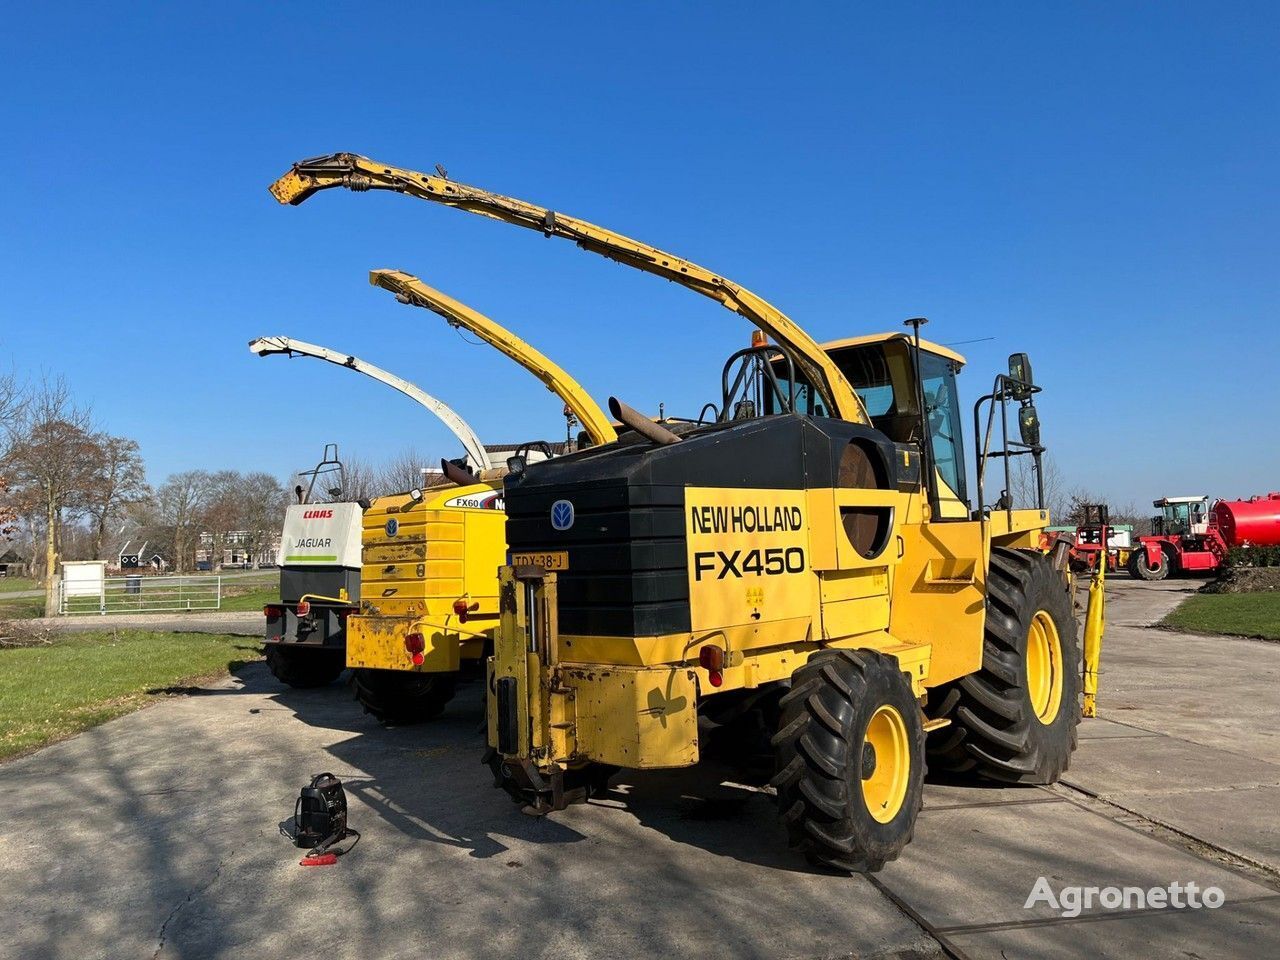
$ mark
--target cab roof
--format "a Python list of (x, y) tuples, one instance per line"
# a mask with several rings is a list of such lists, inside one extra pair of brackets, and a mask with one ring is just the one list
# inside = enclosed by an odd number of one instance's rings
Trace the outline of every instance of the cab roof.
[[(887, 332), (885, 333), (871, 334), (841, 339), (820, 344), (825, 353), (843, 349), (896, 340), (913, 342), (913, 338), (907, 334), (898, 332)], [(920, 342), (923, 350), (936, 354), (963, 366), (967, 362), (962, 355), (944, 346), (922, 338)]]

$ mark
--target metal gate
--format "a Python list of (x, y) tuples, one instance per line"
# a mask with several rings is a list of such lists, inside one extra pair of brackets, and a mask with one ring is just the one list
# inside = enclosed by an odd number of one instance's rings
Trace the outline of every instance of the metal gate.
[(58, 585), (58, 612), (63, 615), (121, 613), (135, 613), (219, 610), (221, 600), (221, 576), (121, 576), (105, 578), (90, 590), (84, 585), (60, 581)]

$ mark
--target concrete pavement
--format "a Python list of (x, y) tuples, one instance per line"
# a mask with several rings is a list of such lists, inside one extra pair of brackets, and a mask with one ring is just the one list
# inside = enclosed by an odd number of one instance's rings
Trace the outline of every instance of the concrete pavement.
[[(1080, 749), (1063, 786), (1029, 790), (930, 782), (915, 838), (902, 857), (871, 878), (816, 874), (786, 849), (769, 796), (728, 783), (714, 768), (619, 777), (609, 799), (540, 819), (524, 816), (490, 782), (479, 764), (479, 691), (468, 686), (438, 723), (416, 728), (384, 729), (362, 714), (340, 685), (313, 691), (284, 690), (258, 664), (201, 695), (173, 699), (0, 767), (0, 888), (17, 908), (0, 912), (0, 955), (37, 958), (108, 957), (556, 957), (671, 955), (685, 957), (1251, 957), (1276, 953), (1280, 902), (1275, 793), (1280, 790), (1280, 749), (1266, 727), (1280, 706), (1280, 645), (1187, 636), (1142, 627), (1178, 601), (1178, 586), (1115, 581), (1100, 704), (1105, 719), (1083, 723)], [(356, 850), (334, 867), (301, 869), (297, 851), (277, 834), (303, 781), (329, 769), (347, 782), (353, 825), (365, 834)], [(1057, 890), (1073, 885), (1165, 886), (1174, 881), (1221, 887), (1227, 902), (1217, 910), (1086, 911), (1071, 920), (1046, 906), (1022, 907), (1041, 875)]]

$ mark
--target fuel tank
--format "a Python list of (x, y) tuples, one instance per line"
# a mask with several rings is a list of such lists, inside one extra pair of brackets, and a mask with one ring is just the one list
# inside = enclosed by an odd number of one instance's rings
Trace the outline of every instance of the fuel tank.
[(1280, 546), (1280, 492), (1272, 492), (1266, 495), (1239, 501), (1219, 501), (1213, 508), (1214, 517), (1227, 543), (1233, 546)]

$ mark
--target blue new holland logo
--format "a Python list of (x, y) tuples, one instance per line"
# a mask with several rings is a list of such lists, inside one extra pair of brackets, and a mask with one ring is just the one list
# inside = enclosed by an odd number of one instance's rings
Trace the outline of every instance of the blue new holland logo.
[(575, 512), (573, 504), (566, 500), (558, 500), (551, 506), (551, 522), (554, 529), (558, 531), (564, 531), (569, 529), (573, 526), (575, 518)]
[(395, 537), (398, 531), (398, 521), (395, 517), (388, 519), (385, 525), (385, 531), (389, 537)]

